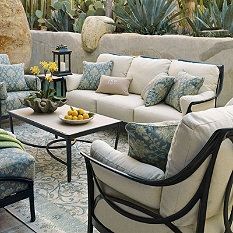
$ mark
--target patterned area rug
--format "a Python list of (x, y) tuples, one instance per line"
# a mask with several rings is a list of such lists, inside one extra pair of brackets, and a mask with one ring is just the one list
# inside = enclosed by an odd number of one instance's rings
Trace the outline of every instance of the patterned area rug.
[[(28, 200), (24, 200), (7, 207), (7, 210), (24, 222), (32, 229), (36, 232), (41, 233), (45, 232), (52, 233), (87, 233), (87, 183), (85, 163), (83, 157), (79, 154), (79, 150), (89, 153), (90, 148), (90, 144), (77, 142), (72, 148), (72, 170), (72, 182), (67, 184), (66, 177), (66, 167), (50, 157), (47, 153), (45, 149), (34, 148), (26, 146), (26, 151), (35, 157), (36, 161), (35, 194), (36, 220), (33, 224), (30, 220), (29, 204)], [(15, 133), (19, 139), (22, 139), (32, 143), (43, 145), (54, 139), (53, 135), (34, 127), (24, 123), (16, 122), (14, 125)], [(103, 140), (112, 146), (114, 145), (115, 139), (115, 132), (107, 131), (103, 131), (83, 137), (81, 138), (93, 141), (98, 139)], [(118, 148), (120, 151), (125, 152), (128, 150), (127, 137), (125, 132), (121, 132)], [(55, 154), (64, 160), (66, 157), (66, 151), (63, 149), (58, 149)], [(3, 127), (9, 131), (8, 125), (4, 123)]]

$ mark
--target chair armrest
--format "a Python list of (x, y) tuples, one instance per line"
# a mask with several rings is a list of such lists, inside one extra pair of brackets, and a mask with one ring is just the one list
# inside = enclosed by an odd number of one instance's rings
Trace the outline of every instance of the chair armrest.
[(4, 100), (7, 99), (7, 95), (8, 97), (7, 92), (6, 84), (4, 82), (0, 82), (0, 100)]
[(78, 88), (80, 81), (82, 77), (82, 74), (71, 74), (73, 75), (69, 75), (65, 77), (66, 83), (66, 87), (68, 92), (74, 90)]
[[(102, 141), (98, 140), (92, 144), (91, 149), (91, 157), (95, 159), (101, 163), (123, 172), (130, 176), (136, 177), (142, 180), (151, 181), (155, 181), (164, 179), (164, 172), (158, 168), (153, 166), (142, 163), (114, 149), (106, 143)], [(159, 209), (161, 197), (162, 188), (160, 187), (147, 186), (143, 184), (135, 182), (131, 180), (113, 173), (93, 163), (93, 170), (96, 176), (102, 183), (113, 189), (127, 197), (132, 199), (144, 205)], [(112, 196), (118, 196), (118, 194), (114, 192), (110, 192)], [(109, 188), (105, 191), (108, 192)]]
[(233, 105), (233, 97), (232, 100), (231, 98), (225, 106), (228, 106)]
[(184, 96), (180, 98), (180, 103), (183, 116), (184, 115), (190, 112), (195, 111), (200, 111), (207, 110), (207, 109), (215, 107), (215, 100), (217, 97), (214, 91), (207, 91), (196, 95), (190, 95)]
[(25, 80), (27, 85), (30, 90), (37, 91), (41, 90), (41, 82), (39, 78), (33, 75), (24, 75)]

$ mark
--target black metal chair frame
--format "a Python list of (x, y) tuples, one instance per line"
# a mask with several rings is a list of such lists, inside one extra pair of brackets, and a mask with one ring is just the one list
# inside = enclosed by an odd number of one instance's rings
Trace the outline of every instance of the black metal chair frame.
[(30, 207), (31, 217), (31, 222), (34, 222), (35, 220), (35, 215), (34, 196), (34, 184), (33, 180), (25, 178), (19, 177), (0, 177), (0, 182), (18, 182), (27, 184), (28, 188), (24, 190), (14, 193), (13, 194), (2, 199), (0, 199), (0, 208), (2, 208), (6, 206), (14, 203), (24, 199), (29, 198)]
[[(183, 233), (179, 228), (172, 223), (181, 218), (191, 211), (194, 206), (199, 202), (198, 216), (197, 219), (196, 233), (204, 233), (207, 207), (208, 197), (212, 176), (220, 146), (224, 139), (229, 138), (233, 143), (233, 129), (229, 128), (216, 130), (206, 144), (191, 162), (182, 170), (174, 176), (166, 179), (165, 180), (151, 181), (138, 178), (117, 170), (96, 160), (82, 152), (81, 153), (85, 158), (88, 181), (88, 233), (93, 233), (93, 225), (102, 233), (111, 233), (112, 231), (103, 225), (98, 219), (94, 212), (96, 206), (101, 199), (104, 199), (108, 205), (120, 214), (130, 219), (140, 222), (150, 224), (164, 224), (175, 233)], [(98, 177), (96, 175), (92, 166), (93, 163), (113, 173), (121, 176), (138, 183), (150, 186), (155, 186), (159, 187), (170, 186), (180, 183), (190, 177), (209, 157), (209, 163), (199, 187), (196, 192), (187, 204), (179, 211), (169, 216), (164, 217), (141, 206), (126, 200), (110, 196), (105, 194), (99, 183)], [(233, 205), (232, 207), (230, 216), (228, 216), (228, 212), (233, 183), (233, 170), (232, 172), (225, 192), (223, 218), (224, 216), (225, 233), (232, 233), (231, 227), (233, 219)], [(118, 205), (116, 203), (124, 205), (141, 212), (147, 215), (149, 217), (143, 217), (127, 212)], [(100, 194), (94, 199), (94, 185), (96, 185)]]

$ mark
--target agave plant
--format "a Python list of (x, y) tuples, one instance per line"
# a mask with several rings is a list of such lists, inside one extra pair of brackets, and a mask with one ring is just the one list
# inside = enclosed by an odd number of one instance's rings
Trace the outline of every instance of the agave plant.
[[(233, 0), (229, 6), (227, 0), (224, 0), (220, 9), (219, 7), (216, 0), (214, 0), (208, 4), (204, 9), (198, 8), (197, 9), (194, 14), (194, 20), (189, 22), (194, 31), (195, 35), (203, 35), (202, 31), (207, 31), (208, 36), (222, 36), (233, 35)], [(218, 32), (220, 31), (221, 33)]]
[(164, 34), (168, 32), (173, 32), (175, 23), (181, 20), (177, 18), (180, 13), (177, 10), (177, 6), (175, 1), (171, 0), (128, 0), (127, 8), (121, 5), (116, 5), (114, 9), (118, 23), (115, 25), (123, 29), (127, 32), (134, 32), (142, 34), (149, 34), (153, 35), (158, 34)]

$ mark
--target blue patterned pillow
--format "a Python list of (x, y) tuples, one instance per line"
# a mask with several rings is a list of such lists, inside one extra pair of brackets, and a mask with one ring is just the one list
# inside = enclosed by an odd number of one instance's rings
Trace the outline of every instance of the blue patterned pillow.
[(128, 133), (129, 151), (128, 155), (141, 162), (155, 166), (165, 171), (166, 169), (167, 158), (170, 148), (173, 137), (179, 121), (166, 121), (168, 122), (152, 123), (148, 124), (128, 123), (126, 126), (127, 133)]
[(148, 84), (149, 86), (148, 90), (145, 93), (143, 97), (144, 101), (144, 103), (146, 107), (155, 105), (164, 100), (168, 93), (174, 83), (174, 78), (167, 75), (165, 76), (157, 77), (151, 81), (153, 82)]
[(5, 100), (7, 97), (7, 91), (6, 86), (4, 82), (0, 82), (0, 100)]
[(84, 63), (83, 75), (80, 81), (80, 83), (78, 87), (78, 89), (85, 90), (97, 90), (98, 87), (100, 82), (100, 79), (102, 75), (107, 75), (108, 77), (111, 73), (113, 67), (113, 63), (112, 61), (106, 62), (97, 62), (99, 63), (85, 62), (84, 60), (83, 65)]
[(200, 78), (195, 76), (193, 76), (185, 72), (181, 71), (182, 72), (179, 72), (177, 78), (176, 76), (175, 82), (171, 88), (165, 100), (165, 103), (173, 107), (179, 111), (180, 113), (181, 111), (180, 102), (180, 98), (183, 96), (190, 95), (194, 95), (198, 94), (199, 91), (204, 82), (204, 78)]
[(28, 88), (26, 82), (24, 78), (24, 64), (5, 65), (1, 64), (0, 65), (0, 82), (5, 82), (7, 90), (8, 91), (20, 91), (27, 90)]
[(10, 65), (10, 61), (8, 55), (6, 54), (0, 54), (0, 64), (3, 64)]

